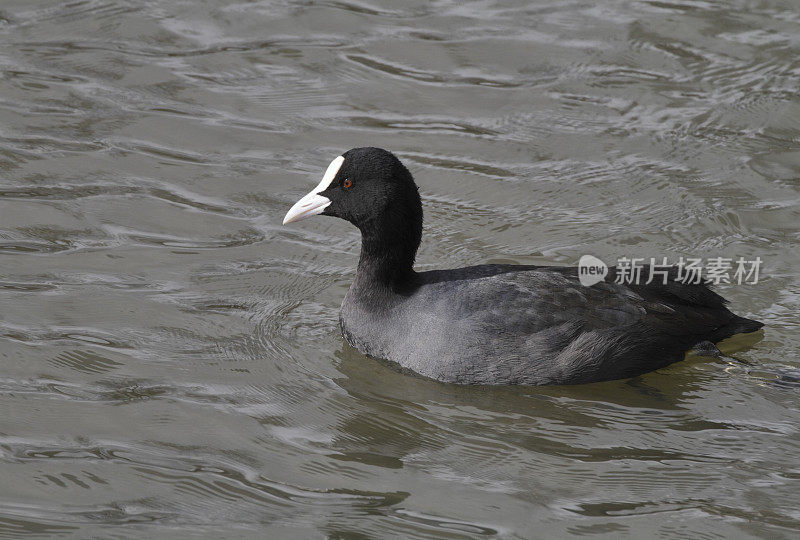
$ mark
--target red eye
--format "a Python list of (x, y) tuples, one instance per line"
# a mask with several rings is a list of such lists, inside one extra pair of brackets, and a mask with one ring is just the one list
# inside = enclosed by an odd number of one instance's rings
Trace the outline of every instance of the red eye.
[(345, 179), (342, 184), (345, 189), (347, 189), (351, 187), (352, 185), (352, 181), (349, 179)]

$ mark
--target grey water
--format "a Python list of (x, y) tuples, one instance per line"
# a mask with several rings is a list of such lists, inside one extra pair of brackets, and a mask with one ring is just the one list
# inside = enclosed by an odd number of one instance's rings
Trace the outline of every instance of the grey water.
[[(219, 0), (3, 0), (0, 4), (0, 538), (479, 538), (792, 538), (800, 531), (800, 94), (800, 10), (796, 1), (713, 0), (393, 2), (387, 0), (271, 1)], [(455, 387), (404, 375), (347, 347), (338, 331), (338, 307), (355, 273), (359, 233), (345, 222), (320, 216), (285, 228), (280, 219), (295, 201), (317, 184), (330, 159), (353, 146), (377, 145), (396, 152), (416, 177), (424, 200), (425, 228), (417, 265), (426, 270), (492, 262), (573, 265), (586, 253), (613, 264), (619, 257), (740, 257), (763, 260), (758, 283), (718, 285), (735, 312), (767, 323), (762, 338), (725, 344), (723, 358), (694, 357), (635, 379), (572, 387)]]

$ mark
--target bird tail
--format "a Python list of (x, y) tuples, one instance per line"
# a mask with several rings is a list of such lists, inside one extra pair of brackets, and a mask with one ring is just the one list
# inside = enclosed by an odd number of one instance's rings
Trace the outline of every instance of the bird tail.
[(764, 323), (743, 317), (737, 316), (735, 320), (729, 326), (732, 330), (732, 334), (755, 332), (764, 326)]
[(756, 331), (763, 327), (765, 323), (739, 316), (735, 316), (729, 323), (715, 331), (711, 337), (706, 339), (715, 343), (722, 340), (733, 336), (737, 334), (751, 333)]

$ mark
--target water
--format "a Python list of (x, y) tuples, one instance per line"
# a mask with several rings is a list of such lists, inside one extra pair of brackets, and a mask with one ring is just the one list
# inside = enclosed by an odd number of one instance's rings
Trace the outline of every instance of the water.
[[(800, 527), (800, 415), (799, 253), (800, 229), (800, 16), (796, 2), (662, 1), (600, 2), (359, 2), (107, 1), (42, 2), (5, 0), (0, 10), (0, 537), (402, 537), (425, 538), (621, 536), (677, 538), (792, 537)], [(426, 215), (420, 268), (496, 262), (574, 265), (587, 252), (611, 263), (621, 256), (761, 257), (764, 263), (758, 285), (722, 285), (736, 312), (766, 322), (764, 340), (729, 344), (725, 359), (694, 358), (636, 379), (577, 387), (527, 388), (456, 388), (399, 374), (345, 346), (338, 332), (338, 308), (352, 278), (360, 243), (356, 230), (342, 221), (319, 217), (285, 228), (279, 224), (289, 206), (316, 184), (329, 161), (345, 149), (368, 144), (393, 149), (408, 165), (420, 184)]]

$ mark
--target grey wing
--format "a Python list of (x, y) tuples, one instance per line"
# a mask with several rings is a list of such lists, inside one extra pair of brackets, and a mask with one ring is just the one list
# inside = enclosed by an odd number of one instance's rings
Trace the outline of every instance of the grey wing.
[[(464, 378), (480, 378), (487, 383), (545, 384), (574, 383), (631, 376), (664, 366), (682, 358), (686, 350), (720, 325), (720, 314), (729, 313), (724, 307), (703, 305), (691, 300), (700, 292), (684, 291), (680, 283), (662, 288), (635, 288), (604, 281), (590, 287), (581, 286), (574, 273), (567, 269), (537, 270), (509, 272), (451, 284), (447, 302), (451, 310), (451, 327), (461, 334), (459, 339), (472, 345), (469, 353), (483, 354), (485, 362), (465, 367)], [(474, 339), (470, 340), (469, 330), (474, 329)]]

